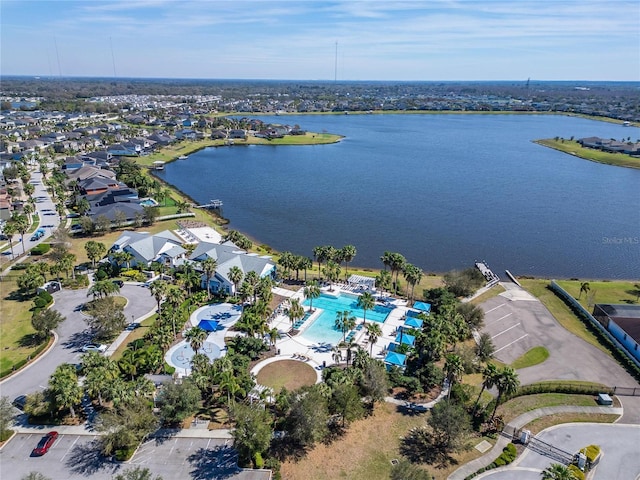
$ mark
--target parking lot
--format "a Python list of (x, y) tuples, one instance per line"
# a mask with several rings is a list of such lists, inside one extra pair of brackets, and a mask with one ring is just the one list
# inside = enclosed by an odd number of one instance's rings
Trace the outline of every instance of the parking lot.
[(538, 346), (545, 346), (550, 354), (549, 358), (541, 364), (517, 371), (522, 384), (546, 380), (583, 380), (602, 383), (609, 386), (633, 386), (638, 384), (621, 366), (605, 353), (564, 329), (541, 302), (514, 284), (505, 284), (506, 291), (499, 295), (488, 300), (481, 305), (485, 315), (483, 332), (487, 332), (492, 338), (495, 348), (495, 357), (502, 362), (509, 364), (532, 348)]
[(236, 466), (237, 456), (231, 445), (231, 440), (208, 438), (183, 438), (167, 437), (147, 440), (138, 450), (130, 462), (125, 463), (115, 462), (100, 455), (97, 437), (92, 435), (60, 435), (47, 453), (40, 457), (32, 457), (31, 452), (38, 442), (49, 429), (37, 433), (16, 435), (0, 452), (0, 477), (4, 480), (19, 480), (32, 471), (39, 472), (52, 479), (82, 479), (111, 480), (114, 475), (124, 470), (138, 466), (146, 467), (155, 475), (159, 475), (166, 479), (178, 478), (182, 479), (227, 478), (231, 480), (244, 480), (265, 478), (263, 473), (239, 470)]

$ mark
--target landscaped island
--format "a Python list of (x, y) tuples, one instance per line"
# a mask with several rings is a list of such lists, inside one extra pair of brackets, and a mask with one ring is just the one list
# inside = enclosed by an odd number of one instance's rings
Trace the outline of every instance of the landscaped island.
[[(592, 137), (576, 140), (556, 137), (551, 139), (544, 139), (534, 140), (535, 143), (567, 153), (581, 158), (600, 163), (631, 168), (640, 168), (640, 142), (623, 141), (618, 142), (607, 139), (600, 139), (597, 137)], [(615, 151), (607, 148), (607, 142), (626, 145), (626, 149)], [(632, 154), (624, 153), (624, 151), (636, 152)], [(599, 139), (602, 143), (597, 143)]]

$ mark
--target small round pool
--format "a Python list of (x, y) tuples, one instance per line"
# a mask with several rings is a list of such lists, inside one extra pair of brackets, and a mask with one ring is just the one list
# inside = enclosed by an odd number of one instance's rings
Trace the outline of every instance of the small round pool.
[(191, 322), (193, 326), (198, 326), (202, 320), (213, 321), (217, 321), (221, 327), (228, 327), (239, 319), (242, 313), (242, 307), (239, 305), (235, 305), (228, 303), (222, 303), (220, 304), (214, 304), (202, 307), (194, 312), (191, 317)]

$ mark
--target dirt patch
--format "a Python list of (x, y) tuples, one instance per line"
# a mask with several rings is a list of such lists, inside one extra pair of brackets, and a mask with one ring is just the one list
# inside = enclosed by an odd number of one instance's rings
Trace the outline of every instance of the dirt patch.
[(312, 385), (316, 383), (317, 377), (315, 370), (309, 365), (303, 362), (294, 360), (279, 360), (265, 366), (258, 372), (256, 381), (260, 384), (271, 387), (277, 393), (284, 387), (291, 391), (306, 385)]

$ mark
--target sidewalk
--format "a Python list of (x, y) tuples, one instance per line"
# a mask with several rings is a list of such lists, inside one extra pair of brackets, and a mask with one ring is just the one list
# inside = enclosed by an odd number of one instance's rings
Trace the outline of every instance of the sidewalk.
[(468, 476), (480, 469), (489, 465), (501, 454), (504, 447), (511, 442), (511, 435), (503, 433), (520, 429), (535, 419), (550, 415), (561, 413), (583, 413), (612, 414), (623, 415), (623, 408), (607, 407), (555, 406), (557, 407), (547, 407), (533, 410), (515, 418), (504, 427), (502, 436), (501, 434), (492, 449), (482, 456), (472, 461), (467, 463), (456, 470), (448, 477), (448, 480), (463, 480)]

